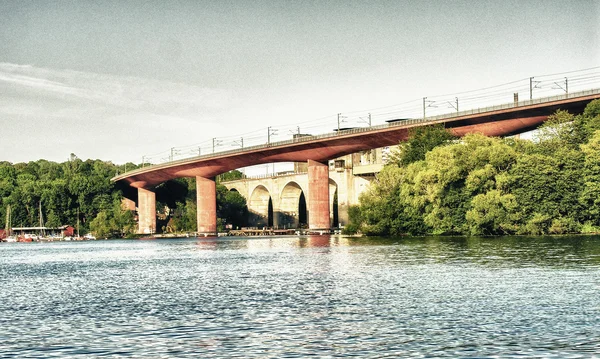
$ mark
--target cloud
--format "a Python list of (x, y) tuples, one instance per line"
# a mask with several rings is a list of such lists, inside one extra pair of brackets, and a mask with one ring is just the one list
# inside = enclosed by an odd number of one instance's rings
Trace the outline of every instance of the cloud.
[[(134, 77), (126, 77), (79, 71), (42, 68), (26, 65), (0, 63), (0, 118), (3, 136), (12, 138), (10, 147), (6, 140), (0, 151), (0, 160), (25, 161), (40, 158), (59, 160), (66, 158), (64, 152), (74, 152), (81, 157), (119, 159), (141, 148), (147, 150), (157, 146), (165, 146), (165, 139), (175, 141), (186, 136), (193, 141), (191, 134), (202, 133), (203, 129), (214, 127), (221, 111), (229, 106), (232, 100), (230, 90), (207, 88), (195, 85)], [(27, 146), (17, 146), (22, 141), (28, 142)]]
[(123, 77), (87, 72), (39, 68), (28, 65), (19, 65), (7, 63), (0, 63), (0, 88), (19, 93), (19, 97), (30, 97), (37, 101), (41, 98), (49, 98), (55, 100), (61, 100), (72, 105), (73, 102), (85, 105), (100, 106), (106, 106), (115, 109), (140, 111), (154, 113), (162, 115), (188, 115), (202, 110), (209, 111), (222, 108), (228, 101), (231, 93), (227, 90), (206, 88), (194, 85), (134, 77)]

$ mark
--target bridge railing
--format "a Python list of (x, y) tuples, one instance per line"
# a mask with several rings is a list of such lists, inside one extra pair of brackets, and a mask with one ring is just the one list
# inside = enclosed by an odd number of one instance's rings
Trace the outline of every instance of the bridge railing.
[(431, 123), (432, 124), (442, 122), (458, 117), (495, 111), (505, 109), (515, 108), (587, 96), (591, 95), (600, 94), (600, 89), (596, 88), (567, 94), (544, 97), (528, 100), (472, 109), (416, 119), (410, 119), (367, 127), (360, 127), (321, 134), (298, 137), (288, 140), (274, 142), (234, 149), (169, 161), (161, 164), (152, 165), (127, 172), (114, 178), (124, 177), (147, 171), (150, 168), (170, 167), (175, 165), (184, 164), (198, 160), (251, 151), (317, 140), (337, 137), (341, 135), (352, 134), (367, 132), (394, 127), (411, 126), (417, 124)]
[(240, 180), (247, 179), (260, 179), (276, 177), (294, 176), (295, 175), (305, 174), (309, 171), (305, 170), (307, 171), (290, 171), (271, 173), (265, 174), (261, 174), (246, 176), (245, 176)]

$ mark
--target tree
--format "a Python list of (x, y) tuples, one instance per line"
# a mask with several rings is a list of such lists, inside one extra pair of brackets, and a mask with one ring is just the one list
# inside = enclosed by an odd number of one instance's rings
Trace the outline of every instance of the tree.
[(582, 178), (583, 186), (579, 197), (579, 201), (585, 209), (584, 221), (589, 221), (596, 226), (600, 225), (600, 131), (596, 131), (593, 136), (587, 144), (580, 146), (584, 155), (583, 174)]
[(484, 193), (476, 195), (471, 201), (471, 209), (466, 212), (465, 218), (471, 235), (483, 235), (514, 234), (517, 230), (517, 220), (518, 216), (517, 211), (517, 204), (514, 196), (510, 194), (503, 194), (498, 190), (494, 189)]
[(91, 232), (93, 232), (96, 237), (101, 238), (107, 238), (112, 235), (113, 231), (112, 223), (111, 225), (110, 221), (110, 217), (106, 211), (102, 211), (90, 222), (90, 228)]
[(248, 212), (245, 198), (236, 191), (230, 191), (224, 186), (218, 183), (217, 188), (217, 217), (221, 219), (224, 224), (231, 224), (234, 228), (237, 227), (245, 226), (247, 222), (247, 216)]
[(0, 163), (0, 213), (5, 214), (7, 205), (11, 204), (13, 225), (31, 226), (39, 224), (39, 205), (41, 204), (44, 219), (47, 226), (56, 227), (66, 224), (76, 225), (78, 209), (82, 220), (79, 225), (84, 232), (88, 230), (92, 219), (98, 218), (95, 223), (103, 231), (102, 225), (106, 225), (116, 235), (125, 234), (131, 231), (133, 220), (133, 213), (118, 212), (115, 208), (119, 208), (122, 196), (109, 180), (116, 172), (117, 167), (109, 162), (94, 160), (81, 161), (73, 153), (67, 162), (59, 163), (43, 160), (33, 162), (12, 164), (7, 162)]
[(579, 116), (576, 116), (575, 121), (582, 130), (585, 140), (582, 142), (587, 142), (593, 137), (595, 132), (600, 130), (600, 98), (589, 103), (586, 107), (583, 114)]
[(114, 194), (112, 205), (106, 209), (99, 212), (97, 216), (90, 222), (90, 229), (97, 237), (110, 238), (127, 236), (133, 233), (135, 229), (135, 223), (132, 211), (123, 209), (119, 194)]
[(185, 202), (177, 202), (177, 204), (172, 217), (168, 225), (171, 231), (176, 232), (187, 232), (196, 231), (197, 226), (196, 213), (196, 204), (195, 200), (186, 199)]
[(61, 226), (62, 224), (61, 220), (60, 219), (53, 210), (50, 210), (47, 216), (46, 217), (45, 226), (53, 228), (57, 228)]
[(237, 170), (233, 170), (221, 174), (217, 176), (217, 181), (218, 183), (236, 180), (244, 178), (244, 174), (241, 171)]
[(400, 143), (399, 148), (391, 154), (389, 164), (394, 164), (398, 166), (404, 166), (417, 161), (424, 160), (425, 158), (425, 154), (438, 146), (450, 143), (455, 137), (445, 129), (443, 125), (433, 125), (429, 126), (425, 126), (412, 128), (409, 132), (409, 136), (408, 141)]

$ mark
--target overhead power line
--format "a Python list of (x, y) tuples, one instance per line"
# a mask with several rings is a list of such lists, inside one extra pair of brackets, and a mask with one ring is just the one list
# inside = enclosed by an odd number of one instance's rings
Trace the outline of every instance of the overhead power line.
[[(221, 136), (193, 144), (172, 147), (164, 151), (142, 156), (142, 164), (151, 163), (159, 159), (163, 161), (171, 161), (183, 156), (209, 156), (217, 151), (218, 146), (230, 151), (231, 146), (238, 147), (238, 150), (256, 145), (273, 142), (273, 138), (278, 138), (300, 134), (300, 127), (303, 133), (309, 134), (328, 133), (334, 129), (341, 130), (341, 124), (345, 123), (352, 127), (372, 126), (374, 120), (379, 121), (403, 118), (417, 118), (435, 116), (447, 112), (451, 108), (457, 112), (466, 110), (473, 108), (489, 106), (499, 102), (506, 103), (522, 94), (522, 100), (527, 98), (532, 99), (541, 95), (568, 93), (585, 89), (595, 85), (600, 88), (600, 66), (583, 69), (534, 76), (491, 86), (470, 90), (440, 95), (426, 96), (420, 99), (414, 99), (395, 104), (361, 110), (347, 111), (310, 120), (298, 122), (291, 124), (278, 124), (276, 128), (269, 126), (265, 137), (264, 128), (258, 128), (242, 135), (236, 134)], [(337, 129), (335, 124), (337, 120)]]

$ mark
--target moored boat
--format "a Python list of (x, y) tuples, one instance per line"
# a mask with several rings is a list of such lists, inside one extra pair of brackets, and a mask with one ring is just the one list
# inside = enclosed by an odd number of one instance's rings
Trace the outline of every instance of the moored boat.
[(4, 241), (7, 242), (17, 242), (17, 238), (14, 236), (9, 236), (5, 238)]

